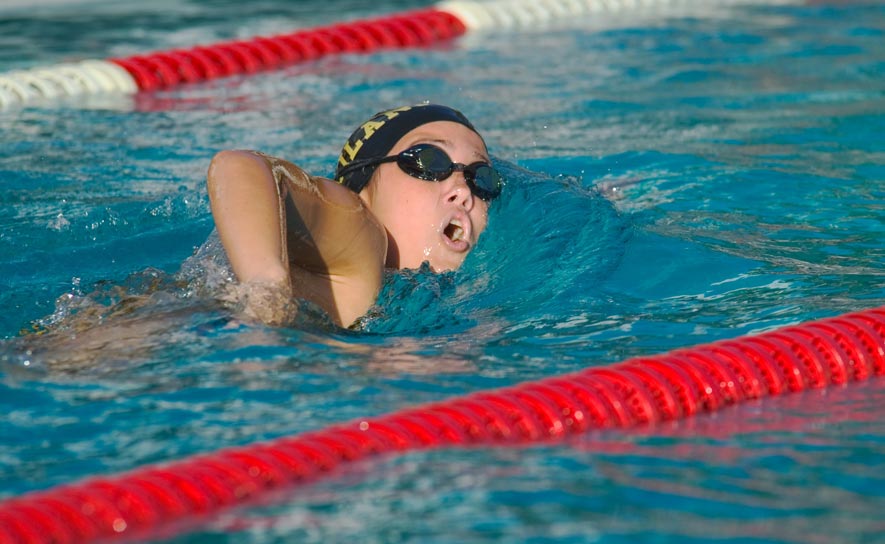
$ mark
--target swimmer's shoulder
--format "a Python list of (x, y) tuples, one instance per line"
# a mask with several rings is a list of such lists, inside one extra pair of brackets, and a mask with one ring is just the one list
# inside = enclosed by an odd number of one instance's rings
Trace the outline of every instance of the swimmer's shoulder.
[[(329, 312), (335, 306), (334, 312), (343, 324), (351, 323), (366, 312), (375, 302), (382, 283), (388, 245), (387, 231), (357, 194), (348, 188), (327, 178), (310, 174), (292, 162), (258, 153), (269, 164), (279, 185), (286, 209), (287, 239), (288, 253), (293, 276), (296, 291), (303, 289), (309, 291), (307, 298), (319, 301)], [(323, 302), (322, 291), (333, 296)], [(320, 289), (320, 285), (330, 285), (331, 291)]]
[(324, 221), (319, 225), (319, 235), (329, 244), (325, 257), (328, 264), (347, 267), (352, 274), (363, 275), (370, 266), (374, 270), (383, 271), (386, 258), (388, 240), (385, 228), (357, 194), (348, 188), (330, 179), (312, 176), (313, 185), (319, 190), (323, 203)]

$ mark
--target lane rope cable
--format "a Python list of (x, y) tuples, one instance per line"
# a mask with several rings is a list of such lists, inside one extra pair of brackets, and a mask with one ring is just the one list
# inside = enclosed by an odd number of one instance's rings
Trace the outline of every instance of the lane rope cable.
[(0, 543), (71, 543), (143, 536), (178, 523), (253, 500), (271, 491), (316, 479), (342, 465), (377, 455), (462, 446), (497, 446), (548, 443), (589, 430), (623, 428), (688, 417), (759, 398), (862, 381), (885, 374), (885, 306), (745, 337), (677, 350), (492, 391), (483, 391), (462, 397), (270, 441), (226, 449), (158, 466), (148, 466), (115, 476), (101, 477), (32, 493), (0, 502)]

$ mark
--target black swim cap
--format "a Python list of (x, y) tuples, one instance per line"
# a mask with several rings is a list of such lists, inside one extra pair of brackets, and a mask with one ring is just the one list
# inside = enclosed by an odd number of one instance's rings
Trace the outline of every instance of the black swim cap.
[(377, 165), (376, 164), (354, 169), (343, 176), (339, 173), (353, 161), (385, 157), (400, 138), (412, 130), (425, 124), (437, 121), (448, 121), (461, 124), (478, 134), (475, 128), (462, 113), (447, 106), (432, 104), (421, 104), (391, 109), (378, 113), (355, 130), (344, 146), (338, 161), (335, 180), (358, 193), (367, 185)]

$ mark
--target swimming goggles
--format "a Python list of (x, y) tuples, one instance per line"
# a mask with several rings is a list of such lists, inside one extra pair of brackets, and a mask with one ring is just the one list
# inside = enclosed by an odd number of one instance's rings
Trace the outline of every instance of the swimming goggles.
[(490, 201), (500, 194), (503, 182), (499, 173), (489, 164), (485, 162), (476, 162), (468, 165), (453, 162), (444, 150), (434, 145), (423, 143), (412, 146), (396, 155), (355, 161), (338, 172), (339, 179), (357, 169), (395, 161), (399, 168), (405, 173), (415, 178), (427, 181), (440, 182), (448, 178), (455, 172), (463, 172), (467, 185), (475, 196), (485, 201)]

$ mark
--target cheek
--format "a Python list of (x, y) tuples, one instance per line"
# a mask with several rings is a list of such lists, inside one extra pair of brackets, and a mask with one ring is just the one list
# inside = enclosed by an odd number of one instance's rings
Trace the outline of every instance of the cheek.
[(400, 187), (398, 192), (390, 194), (391, 198), (387, 199), (385, 207), (388, 220), (388, 229), (396, 231), (395, 235), (403, 243), (410, 240), (414, 243), (425, 243), (425, 238), (430, 237), (435, 226), (434, 221), (434, 199), (421, 190), (423, 186), (412, 183)]

